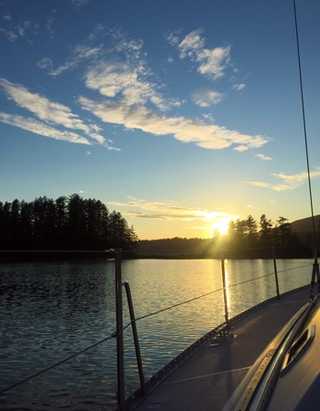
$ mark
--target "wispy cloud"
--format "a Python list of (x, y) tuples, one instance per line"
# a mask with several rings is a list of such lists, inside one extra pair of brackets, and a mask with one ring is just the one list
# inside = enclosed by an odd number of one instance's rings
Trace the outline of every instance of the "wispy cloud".
[(256, 157), (260, 159), (260, 160), (267, 161), (271, 161), (272, 159), (272, 157), (267, 155), (261, 154), (263, 153), (260, 153), (256, 154)]
[(56, 77), (60, 75), (64, 72), (72, 69), (76, 67), (81, 63), (90, 59), (92, 59), (100, 55), (104, 51), (102, 46), (91, 47), (84, 45), (77, 45), (73, 50), (70, 57), (62, 64), (54, 68), (54, 64), (51, 58), (47, 57), (43, 57), (42, 59), (37, 62), (37, 66), (41, 69), (47, 71), (50, 76)]
[(238, 146), (234, 147), (234, 151), (235, 150), (239, 152), (243, 152), (248, 151), (249, 148), (248, 145), (243, 144), (239, 144), (241, 145), (236, 145)]
[(13, 30), (8, 29), (4, 28), (0, 28), (0, 33), (4, 36), (11, 42), (12, 42), (16, 41), (19, 37), (18, 33)]
[(48, 32), (50, 36), (50, 38), (53, 38), (54, 36), (54, 29), (53, 27), (56, 19), (55, 16), (49, 16), (47, 20), (45, 26), (45, 27)]
[(205, 149), (220, 149), (227, 148), (231, 146), (240, 146), (248, 148), (257, 148), (263, 146), (267, 141), (264, 137), (259, 135), (255, 136), (247, 135), (215, 124), (211, 124), (183, 117), (166, 116), (162, 114), (158, 114), (143, 106), (129, 106), (122, 102), (104, 101), (100, 102), (94, 101), (85, 97), (80, 97), (79, 102), (82, 109), (89, 111), (106, 123), (117, 124), (121, 125), (129, 129), (138, 129), (154, 135), (172, 135), (178, 140), (187, 143), (193, 143)]
[(104, 144), (106, 140), (100, 133), (102, 130), (97, 126), (93, 124), (87, 124), (84, 122), (65, 105), (51, 101), (45, 97), (38, 94), (30, 92), (28, 89), (21, 85), (12, 83), (5, 79), (0, 79), (0, 87), (4, 90), (8, 97), (14, 101), (18, 106), (31, 112), (41, 120), (51, 124), (62, 126), (68, 129), (79, 130), (85, 133), (86, 135), (100, 144)]
[[(306, 171), (304, 171), (296, 174), (294, 174), (276, 173), (272, 173), (274, 177), (278, 178), (288, 184), (297, 184), (301, 185), (302, 184), (307, 180), (308, 176)], [(320, 177), (320, 170), (318, 169), (310, 172), (310, 174), (311, 178), (315, 178)]]
[(39, 24), (35, 24), (28, 20), (26, 20), (18, 24), (14, 23), (11, 16), (7, 15), (5, 19), (6, 23), (5, 27), (0, 27), (0, 32), (5, 38), (11, 42), (14, 42), (25, 37), (29, 38), (31, 35), (38, 34)]
[(17, 115), (13, 115), (1, 112), (0, 113), (0, 122), (9, 125), (14, 126), (33, 133), (39, 135), (57, 140), (61, 140), (73, 143), (91, 145), (87, 138), (81, 136), (74, 132), (66, 131), (62, 131), (52, 127), (48, 126), (48, 125), (33, 118), (30, 118)]
[[(257, 187), (262, 188), (266, 188), (275, 191), (282, 191), (293, 190), (301, 186), (306, 182), (308, 177), (306, 172), (302, 172), (295, 174), (274, 173), (271, 175), (279, 181), (275, 183), (254, 180), (252, 181), (248, 181), (248, 184)], [(310, 172), (311, 178), (316, 178), (320, 177), (320, 170), (318, 169)]]
[[(92, 67), (96, 66), (107, 58), (115, 55), (118, 59), (121, 54), (123, 56), (127, 64), (134, 64), (143, 66), (142, 54), (143, 42), (142, 40), (128, 40), (122, 32), (118, 30), (108, 29), (102, 24), (98, 24), (82, 43), (73, 47), (70, 54), (62, 64), (56, 65), (50, 57), (44, 57), (37, 62), (37, 66), (41, 69), (46, 71), (51, 77), (57, 77), (66, 72), (74, 69), (83, 63), (89, 62)], [(105, 38), (107, 37), (110, 43), (109, 47), (105, 47)]]
[(246, 88), (246, 84), (244, 83), (237, 83), (235, 84), (234, 84), (232, 88), (235, 90), (240, 91), (244, 90)]
[(179, 105), (179, 102), (171, 99), (166, 99), (156, 90), (156, 85), (146, 79), (145, 74), (145, 67), (141, 65), (133, 67), (125, 63), (119, 63), (109, 64), (104, 62), (88, 70), (85, 78), (87, 87), (91, 89), (98, 90), (100, 94), (110, 98), (117, 97), (121, 99), (123, 104), (127, 106), (137, 105), (138, 104), (143, 105), (149, 102), (162, 110), (166, 110), (171, 107)]
[(82, 7), (88, 4), (89, 2), (89, 0), (71, 0), (72, 4), (76, 7)]
[[(106, 99), (90, 99), (86, 97), (79, 97), (78, 101), (82, 109), (89, 111), (105, 123), (120, 125), (130, 130), (136, 129), (155, 135), (173, 135), (177, 140), (187, 143), (193, 143), (205, 149), (221, 149), (232, 147), (239, 151), (262, 147), (268, 141), (263, 135), (250, 135), (218, 125), (213, 122), (189, 118), (182, 116), (164, 114), (164, 111), (181, 106), (182, 101), (165, 96), (163, 92), (165, 86), (154, 80), (155, 77), (145, 60), (145, 54), (143, 50), (143, 42), (139, 40), (129, 40), (119, 31), (110, 29), (109, 34), (114, 42), (112, 47), (108, 49), (108, 58), (105, 49), (101, 46), (94, 46), (94, 42), (106, 34), (105, 26), (94, 29), (95, 34), (88, 37), (87, 45), (74, 49), (74, 57), (53, 71), (51, 61), (47, 59), (40, 61), (40, 65), (50, 71), (52, 75), (57, 75), (83, 59), (94, 58), (84, 76), (86, 87), (97, 92)], [(205, 73), (205, 64), (210, 65), (212, 77), (217, 78), (222, 77), (224, 68), (228, 61), (229, 49), (218, 49), (209, 50), (204, 47), (204, 40), (198, 32), (193, 32), (178, 43), (182, 57), (192, 55), (200, 62), (199, 71)], [(207, 107), (221, 100), (222, 94), (213, 90), (205, 90), (193, 96), (195, 103), (203, 107)], [(78, 119), (72, 118), (73, 127)], [(81, 123), (80, 128), (89, 136)]]
[(222, 101), (223, 97), (223, 94), (217, 91), (209, 89), (205, 90), (199, 90), (193, 93), (192, 98), (193, 102), (197, 105), (201, 107), (209, 107), (209, 106), (217, 104)]
[(224, 47), (218, 47), (210, 49), (205, 47), (206, 41), (202, 34), (202, 30), (198, 29), (193, 31), (188, 34), (181, 40), (177, 34), (171, 33), (168, 37), (169, 43), (174, 46), (179, 50), (180, 58), (183, 59), (188, 58), (197, 65), (197, 70), (199, 73), (215, 80), (224, 76), (224, 73), (231, 59), (230, 54), (231, 48), (230, 46)]
[(260, 188), (264, 188), (269, 189), (275, 191), (283, 191), (292, 190), (297, 187), (290, 186), (292, 185), (277, 183), (271, 183), (263, 181), (258, 181), (254, 180), (252, 181), (248, 181), (248, 184), (255, 187)]
[(132, 198), (127, 202), (111, 202), (110, 205), (123, 209), (127, 215), (139, 218), (169, 220), (177, 220), (192, 221), (197, 220), (201, 221), (206, 220), (210, 220), (210, 222), (214, 222), (216, 220), (220, 220), (224, 217), (234, 217), (227, 213), (199, 208), (192, 208), (184, 206), (172, 201), (163, 202), (155, 201), (149, 201), (141, 199)]

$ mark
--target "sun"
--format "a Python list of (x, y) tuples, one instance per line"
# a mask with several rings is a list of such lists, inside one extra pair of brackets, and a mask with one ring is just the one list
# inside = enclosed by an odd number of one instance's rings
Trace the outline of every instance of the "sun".
[(230, 217), (224, 217), (220, 219), (215, 221), (211, 226), (211, 228), (213, 232), (213, 234), (218, 234), (223, 236), (228, 234), (229, 226), (231, 220)]
[(210, 237), (220, 236), (224, 236), (228, 235), (229, 230), (230, 222), (238, 218), (237, 216), (225, 213), (212, 211), (207, 211), (203, 216), (206, 221), (207, 219), (206, 230), (206, 231)]

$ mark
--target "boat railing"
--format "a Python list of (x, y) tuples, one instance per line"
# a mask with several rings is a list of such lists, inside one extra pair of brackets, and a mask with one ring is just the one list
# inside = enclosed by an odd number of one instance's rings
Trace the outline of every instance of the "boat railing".
[[(107, 255), (114, 263), (115, 271), (116, 323), (116, 328), (114, 332), (88, 346), (81, 350), (77, 351), (62, 359), (6, 387), (0, 391), (0, 396), (56, 368), (106, 342), (111, 340), (116, 339), (117, 364), (117, 405), (119, 410), (126, 410), (126, 383), (125, 379), (124, 342), (124, 332), (131, 327), (133, 336), (140, 388), (136, 390), (135, 395), (143, 395), (146, 390), (145, 376), (144, 374), (142, 356), (139, 342), (137, 324), (139, 322), (191, 303), (214, 294), (222, 294), (223, 302), (224, 317), (225, 321), (204, 337), (199, 340), (200, 343), (208, 334), (211, 338), (217, 333), (227, 334), (230, 332), (229, 323), (232, 319), (228, 294), (232, 289), (269, 278), (273, 277), (274, 281), (274, 294), (276, 298), (281, 299), (281, 291), (279, 275), (296, 270), (304, 269), (308, 267), (312, 267), (312, 262), (297, 265), (281, 269), (278, 268), (277, 260), (275, 256), (273, 258), (273, 269), (266, 273), (247, 279), (230, 283), (226, 277), (226, 261), (223, 257), (220, 261), (221, 269), (221, 281), (222, 287), (217, 288), (181, 301), (177, 301), (172, 304), (135, 317), (134, 302), (131, 293), (129, 282), (122, 282), (122, 264), (121, 251), (113, 250)], [(130, 318), (129, 322), (124, 325), (123, 300), (123, 290), (125, 290), (127, 299)], [(156, 374), (163, 378), (164, 371)], [(190, 347), (197, 347), (197, 342)], [(174, 359), (171, 365), (175, 363)]]

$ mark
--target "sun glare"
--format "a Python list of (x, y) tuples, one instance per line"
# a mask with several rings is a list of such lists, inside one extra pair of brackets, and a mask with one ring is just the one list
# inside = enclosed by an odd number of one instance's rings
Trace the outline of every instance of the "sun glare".
[(229, 227), (230, 219), (229, 217), (224, 217), (219, 220), (214, 222), (211, 226), (211, 228), (213, 232), (213, 234), (226, 235), (228, 232)]
[(205, 220), (208, 220), (207, 230), (208, 234), (210, 237), (218, 235), (220, 236), (224, 236), (228, 234), (230, 222), (236, 218), (236, 216), (215, 212), (206, 212), (204, 216)]

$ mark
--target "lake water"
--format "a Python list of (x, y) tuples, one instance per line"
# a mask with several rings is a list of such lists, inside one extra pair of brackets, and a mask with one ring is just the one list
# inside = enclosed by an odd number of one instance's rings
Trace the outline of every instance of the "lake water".
[[(113, 263), (103, 261), (75, 262), (65, 262), (0, 264), (0, 317), (1, 329), (0, 352), (0, 390), (57, 361), (111, 334), (115, 329), (114, 276)], [(112, 339), (66, 363), (14, 389), (0, 397), (0, 410), (89, 410), (113, 409), (116, 403), (116, 361), (115, 340)], [(222, 287), (220, 261), (216, 260), (132, 260), (123, 262), (123, 280), (130, 284), (137, 317), (184, 300), (218, 289)], [(201, 336), (224, 321), (222, 292), (220, 291), (185, 305), (138, 322), (138, 328), (145, 372), (147, 378)], [(246, 283), (228, 289), (228, 296), (231, 317), (276, 294), (273, 275), (250, 282), (245, 281), (273, 272), (273, 262), (269, 260), (228, 260), (226, 264), (227, 284)], [(278, 260), (280, 291), (284, 292), (306, 284), (310, 279), (312, 262), (308, 260)], [(127, 393), (131, 392), (139, 386), (130, 327), (125, 332), (125, 353)], [(129, 321), (125, 297), (125, 324)]]

